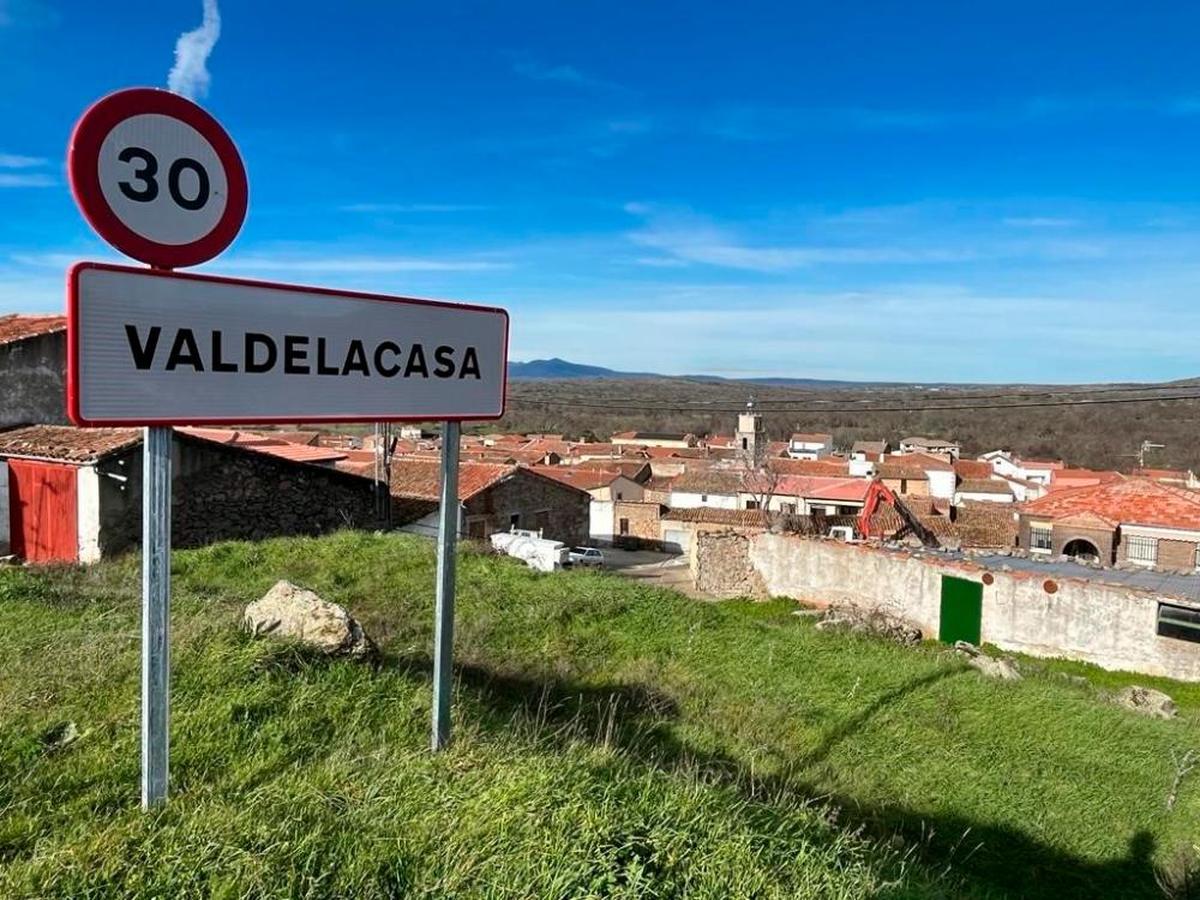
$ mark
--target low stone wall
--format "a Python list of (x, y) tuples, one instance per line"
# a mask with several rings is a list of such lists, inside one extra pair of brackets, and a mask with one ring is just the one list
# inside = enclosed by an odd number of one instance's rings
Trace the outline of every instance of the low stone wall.
[(376, 528), (375, 485), (371, 480), (324, 467), (292, 463), (262, 454), (177, 435), (172, 517), (173, 542), (180, 547), (197, 546), (221, 540), (239, 539), (254, 540), (279, 536), (322, 534), (342, 528)]
[(761, 576), (751, 560), (751, 537), (745, 534), (727, 531), (720, 533), (698, 533), (693, 536), (693, 548), (692, 563), (696, 586), (701, 592), (720, 597), (745, 597), (764, 598), (768, 596), (768, 590)]
[[(983, 598), (981, 640), (1008, 650), (1046, 657), (1068, 657), (1107, 667), (1200, 682), (1200, 644), (1156, 635), (1158, 601), (1199, 608), (1194, 601), (1160, 595), (1140, 589), (1077, 578), (1049, 578), (1037, 573), (996, 571), (976, 564), (865, 546), (763, 533), (749, 536), (711, 535), (700, 536), (695, 569), (698, 587), (719, 596), (760, 595), (753, 587), (756, 577), (770, 596), (787, 596), (820, 606), (843, 601), (894, 612), (919, 624), (927, 637), (938, 637), (943, 575), (981, 582)], [(736, 574), (738, 566), (744, 567), (745, 589)]]

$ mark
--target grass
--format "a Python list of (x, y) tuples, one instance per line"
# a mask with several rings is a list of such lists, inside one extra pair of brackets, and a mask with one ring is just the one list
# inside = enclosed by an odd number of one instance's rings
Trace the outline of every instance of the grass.
[[(1164, 803), (1176, 772), (1171, 754), (1200, 746), (1200, 689), (1061, 663), (1044, 664), (1019, 684), (989, 681), (937, 646), (905, 649), (869, 638), (818, 632), (786, 602), (705, 604), (598, 572), (540, 576), (512, 562), (465, 551), (459, 566), (454, 743), (444, 755), (428, 753), (433, 547), (422, 539), (345, 533), (326, 538), (220, 545), (174, 555), (171, 801), (148, 816), (138, 809), (138, 563), (135, 557), (86, 569), (0, 569), (0, 896), (555, 897), (1154, 897), (1196, 859), (1200, 820), (1200, 773), (1183, 780), (1174, 809)], [(284, 576), (348, 606), (384, 649), (378, 666), (320, 659), (291, 645), (252, 640), (236, 628), (241, 608)], [(1163, 722), (1133, 715), (1105, 701), (1103, 693), (1133, 680), (1165, 688), (1181, 706), (1179, 719)], [(51, 738), (68, 721), (81, 736), (63, 747)]]

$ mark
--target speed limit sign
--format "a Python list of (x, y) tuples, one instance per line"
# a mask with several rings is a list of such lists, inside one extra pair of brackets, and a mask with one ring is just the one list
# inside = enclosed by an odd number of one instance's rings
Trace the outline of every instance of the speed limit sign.
[(88, 109), (75, 127), (68, 154), (68, 170), (73, 194), (87, 221), (105, 240), (127, 255), (161, 269), (196, 265), (217, 256), (234, 240), (245, 218), (248, 198), (247, 179), (240, 155), (227, 133), (212, 116), (184, 97), (162, 90), (135, 87), (108, 95)]

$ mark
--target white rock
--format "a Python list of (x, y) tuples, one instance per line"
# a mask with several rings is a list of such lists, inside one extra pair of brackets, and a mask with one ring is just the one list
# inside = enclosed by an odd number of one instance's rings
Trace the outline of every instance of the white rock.
[(342, 606), (323, 600), (314, 592), (281, 579), (261, 599), (248, 605), (244, 613), (243, 621), (246, 628), (256, 637), (265, 636), (294, 639), (326, 654), (359, 657), (374, 654), (375, 646), (356, 620)]
[(1177, 706), (1171, 697), (1163, 692), (1148, 688), (1134, 685), (1124, 688), (1114, 698), (1116, 703), (1142, 715), (1164, 719), (1174, 718), (1177, 712)]

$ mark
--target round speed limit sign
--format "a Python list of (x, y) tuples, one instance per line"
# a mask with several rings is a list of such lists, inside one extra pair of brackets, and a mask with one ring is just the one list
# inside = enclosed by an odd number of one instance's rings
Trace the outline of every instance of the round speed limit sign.
[(234, 240), (245, 218), (248, 196), (246, 175), (239, 153), (224, 129), (203, 109), (179, 95), (158, 89), (137, 88), (119, 91), (100, 100), (86, 111), (73, 130), (68, 156), (68, 171), (73, 194), (87, 221), (110, 244), (131, 257), (162, 269), (196, 265), (217, 256)]

